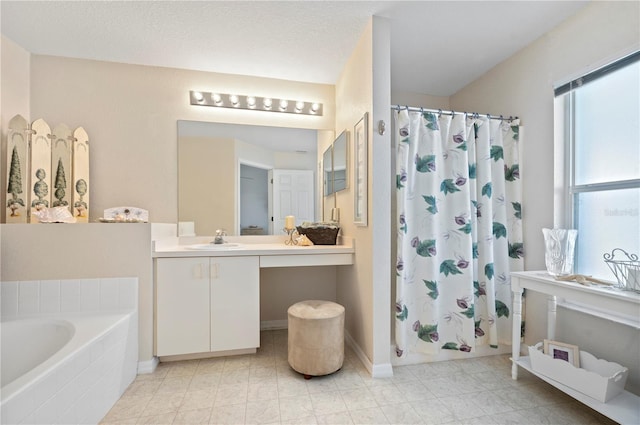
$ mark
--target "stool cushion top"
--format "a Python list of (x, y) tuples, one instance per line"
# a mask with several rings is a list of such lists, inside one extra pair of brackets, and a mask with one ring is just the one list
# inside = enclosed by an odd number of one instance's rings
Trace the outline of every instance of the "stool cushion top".
[(288, 314), (294, 317), (305, 319), (323, 319), (334, 318), (343, 315), (345, 310), (343, 306), (334, 302), (319, 300), (308, 300), (306, 301), (299, 302), (289, 307)]

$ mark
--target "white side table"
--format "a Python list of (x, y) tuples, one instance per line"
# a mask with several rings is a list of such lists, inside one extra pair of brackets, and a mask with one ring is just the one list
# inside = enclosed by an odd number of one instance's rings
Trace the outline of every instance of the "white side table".
[(548, 294), (548, 314), (547, 338), (554, 339), (556, 324), (556, 301), (558, 297), (592, 306), (597, 309), (612, 312), (611, 318), (617, 322), (624, 323), (640, 328), (640, 294), (628, 291), (621, 291), (595, 286), (591, 287), (572, 282), (557, 281), (543, 271), (511, 272), (511, 283), (513, 294), (512, 369), (512, 377), (515, 381), (518, 377), (518, 367), (522, 367), (537, 376), (591, 408), (616, 421), (623, 424), (640, 424), (640, 397), (626, 391), (615, 397), (606, 403), (600, 402), (554, 380), (532, 371), (529, 356), (520, 356), (520, 342), (522, 315), (522, 295), (525, 288), (540, 293)]

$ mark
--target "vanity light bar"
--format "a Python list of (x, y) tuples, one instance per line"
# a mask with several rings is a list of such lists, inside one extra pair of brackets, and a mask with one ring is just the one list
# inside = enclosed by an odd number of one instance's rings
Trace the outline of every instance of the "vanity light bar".
[(323, 105), (319, 103), (294, 100), (264, 97), (217, 93), (194, 91), (190, 91), (190, 104), (204, 106), (256, 110), (319, 116), (323, 116)]

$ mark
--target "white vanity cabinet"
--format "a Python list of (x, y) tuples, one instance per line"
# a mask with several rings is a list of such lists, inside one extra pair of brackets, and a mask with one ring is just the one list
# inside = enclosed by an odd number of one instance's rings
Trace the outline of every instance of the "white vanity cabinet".
[(165, 356), (257, 348), (259, 343), (259, 256), (219, 257), (156, 258), (156, 355)]

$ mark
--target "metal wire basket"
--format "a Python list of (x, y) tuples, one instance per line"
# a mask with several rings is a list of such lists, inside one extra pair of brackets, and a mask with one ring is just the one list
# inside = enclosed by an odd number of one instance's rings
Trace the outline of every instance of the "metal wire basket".
[[(634, 291), (640, 293), (640, 262), (636, 254), (630, 254), (620, 248), (614, 248), (611, 253), (605, 253), (603, 256), (605, 262), (611, 270), (616, 278), (618, 283), (618, 287), (624, 290)], [(615, 259), (616, 251), (620, 251), (627, 259)], [(620, 254), (619, 258), (624, 258)]]

